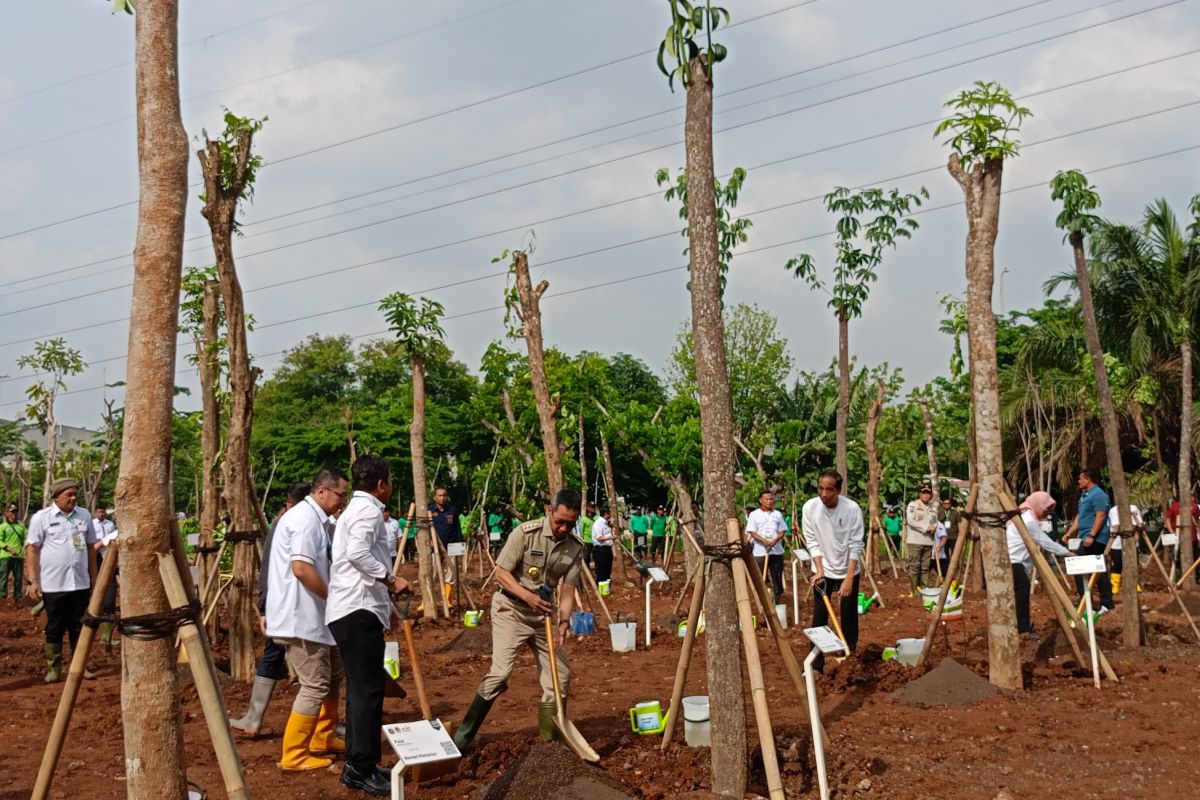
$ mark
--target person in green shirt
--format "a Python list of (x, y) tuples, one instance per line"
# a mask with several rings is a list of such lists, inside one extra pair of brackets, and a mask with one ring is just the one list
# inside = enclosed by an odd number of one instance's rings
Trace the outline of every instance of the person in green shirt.
[(665, 547), (668, 517), (666, 510), (663, 506), (659, 506), (650, 518), (651, 542), (651, 559), (657, 562), (665, 562)]
[(584, 543), (584, 553), (583, 558), (584, 564), (591, 568), (593, 563), (593, 550), (592, 527), (594, 523), (596, 512), (596, 508), (593, 502), (587, 502), (584, 512), (580, 517), (578, 523), (579, 538)]
[(489, 550), (492, 554), (493, 558), (498, 555), (505, 539), (505, 534), (504, 515), (500, 508), (495, 508), (487, 515), (488, 539)]
[(882, 520), (883, 528), (885, 533), (889, 538), (894, 549), (898, 551), (901, 534), (903, 527), (903, 522), (895, 508), (889, 506)]
[(8, 595), (8, 583), (10, 575), (13, 580), (13, 599), (20, 602), (23, 598), (23, 576), (24, 552), (26, 537), (26, 528), (17, 518), (18, 507), (14, 504), (6, 509), (5, 522), (0, 523), (0, 599), (6, 599)]
[(643, 559), (647, 551), (647, 535), (650, 530), (650, 517), (645, 512), (645, 508), (638, 508), (630, 518), (629, 523), (629, 529), (633, 536), (635, 551), (639, 559)]

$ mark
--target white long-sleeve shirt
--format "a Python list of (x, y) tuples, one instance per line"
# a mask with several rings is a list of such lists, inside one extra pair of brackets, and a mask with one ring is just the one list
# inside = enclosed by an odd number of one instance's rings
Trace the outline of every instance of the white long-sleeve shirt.
[[(1064, 547), (1047, 536), (1033, 511), (1027, 510), (1020, 515), (1032, 539), (1039, 547), (1056, 555), (1065, 556), (1070, 556), (1071, 552)], [(1010, 563), (1023, 565), (1028, 573), (1033, 570), (1033, 559), (1026, 546), (1013, 520), (1006, 525), (1006, 536)]]
[[(1116, 530), (1119, 526), (1119, 511), (1117, 506), (1113, 505), (1110, 509), (1108, 515), (1110, 530)], [(1131, 521), (1133, 525), (1139, 527), (1143, 525), (1143, 518), (1139, 508), (1136, 504), (1130, 504)], [(1122, 537), (1119, 536), (1114, 539), (1112, 549), (1115, 550), (1122, 550)]]
[(614, 538), (613, 531), (608, 521), (604, 517), (600, 516), (594, 520), (591, 531), (593, 547), (612, 547)]
[(355, 491), (337, 522), (333, 542), (328, 598), (326, 606), (326, 624), (331, 623), (359, 610), (366, 610), (375, 614), (381, 621), (385, 630), (389, 629), (392, 610), (387, 585), (380, 580), (389, 575), (391, 564), (387, 540), (388, 534), (382, 516), (383, 504), (375, 497), (365, 492)]
[[(802, 511), (802, 525), (806, 548), (813, 559), (813, 570), (816, 571), (815, 561), (817, 557), (821, 557), (824, 574), (829, 578), (847, 578), (850, 561), (860, 562), (865, 540), (865, 528), (861, 508), (856, 502), (840, 495), (835, 508), (828, 508), (818, 496), (806, 501)], [(856, 575), (861, 569), (861, 564), (856, 564)]]

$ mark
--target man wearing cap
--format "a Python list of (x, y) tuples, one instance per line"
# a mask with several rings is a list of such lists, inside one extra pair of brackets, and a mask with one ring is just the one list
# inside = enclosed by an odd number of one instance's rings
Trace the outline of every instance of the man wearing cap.
[[(93, 524), (97, 541), (93, 546), (97, 554), (97, 571), (102, 565), (107, 554), (109, 544), (117, 538), (118, 534), (114, 523), (107, 518), (107, 510), (104, 504), (98, 502), (94, 515)], [(118, 585), (117, 572), (106, 588), (102, 612), (106, 617), (116, 613), (116, 598)], [(113, 622), (105, 622), (100, 625), (99, 637), (111, 653), (112, 645)]]
[(906, 520), (907, 530), (906, 541), (909, 553), (908, 572), (914, 592), (919, 588), (927, 585), (934, 542), (934, 536), (938, 522), (938, 509), (932, 501), (932, 487), (926, 483), (920, 487), (919, 496), (908, 504), (906, 511)]
[[(582, 499), (579, 491), (567, 488), (557, 492), (546, 517), (523, 523), (509, 538), (496, 562), (495, 576), (498, 586), (491, 603), (493, 649), (491, 665), (454, 736), (455, 743), (461, 751), (470, 744), (495, 701), (508, 688), (508, 679), (521, 651), (526, 647), (534, 652), (542, 693), (539, 708), (539, 735), (544, 739), (553, 739), (556, 710), (555, 694), (550, 667), (550, 644), (546, 638), (545, 616), (556, 614), (557, 624), (554, 628), (555, 662), (564, 703), (568, 692), (571, 674), (562, 644), (569, 629), (576, 591), (579, 587), (583, 544), (572, 533), (580, 515)], [(560, 586), (557, 610), (553, 604), (554, 589)], [(601, 541), (594, 536), (594, 546)]]
[(60, 680), (63, 646), (63, 633), (67, 634), (73, 651), (77, 643), (97, 567), (95, 548), (96, 534), (89, 514), (77, 506), (78, 482), (68, 477), (53, 482), (50, 488), (52, 504), (34, 514), (30, 523), (26, 548), (28, 594), (33, 601), (43, 600), (46, 614), (45, 639), (46, 683)]
[(23, 571), (26, 529), (17, 517), (18, 507), (11, 503), (6, 509), (5, 520), (0, 526), (0, 600), (7, 598), (9, 577), (13, 578), (13, 600), (20, 602), (23, 597)]

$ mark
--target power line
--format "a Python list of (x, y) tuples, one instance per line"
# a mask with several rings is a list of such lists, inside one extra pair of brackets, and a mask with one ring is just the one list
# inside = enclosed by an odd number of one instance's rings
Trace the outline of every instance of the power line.
[[(261, 250), (239, 255), (239, 259), (251, 258), (255, 256), (334, 237), (346, 233), (353, 232), (383, 224), (463, 204), (467, 202), (492, 196), (537, 184), (546, 181), (571, 175), (601, 166), (605, 166), (614, 163), (647, 154), (678, 145), (681, 142), (677, 141), (670, 144), (645, 149), (621, 156), (611, 158), (590, 164), (570, 169), (513, 185), (502, 187), (486, 192), (414, 210), (398, 215), (336, 231), (329, 232), (308, 238), (286, 243)], [(746, 121), (718, 129), (714, 133), (718, 134), (766, 121), (772, 120), (780, 117), (821, 106), (837, 101), (860, 95), (868, 92), (927, 76), (932, 74), (1011, 52), (1081, 32), (1136, 16), (1187, 1), (1188, 0), (1172, 0), (1161, 5), (1091, 24), (1069, 31), (1044, 37), (1034, 41), (1012, 46), (973, 58), (960, 61), (952, 64), (934, 68), (905, 77), (886, 82), (875, 86), (867, 87), (828, 99), (807, 104), (752, 120)], [(784, 94), (790, 94), (856, 77), (883, 69), (888, 69), (898, 64), (925, 57), (930, 54), (927, 54), (880, 67), (829, 81), (803, 90), (796, 90)], [(1152, 60), (1143, 64), (1130, 67), (1106, 73), (1100, 77), (1107, 77), (1169, 60), (1191, 54), (1198, 50), (1192, 50), (1184, 53)], [(401, 199), (405, 199), (469, 181), (460, 181), (448, 185), (418, 192), (398, 198), (362, 207), (355, 210), (361, 210)], [(117, 260), (124, 257), (119, 256), (66, 269), (70, 271), (112, 260)], [(110, 270), (105, 270), (94, 274), (98, 275), (128, 267), (128, 265), (123, 265)], [(102, 292), (126, 288), (129, 284), (122, 285), (98, 291)], [(27, 282), (36, 278), (28, 278), (0, 286), (14, 285), (23, 282)], [(340, 214), (335, 214), (298, 224), (308, 224)], [(1098, 7), (1109, 5), (1123, 0), (1109, 0)], [(766, 102), (775, 98), (770, 98), (746, 105), (752, 105), (762, 102)], [(186, 252), (197, 252), (205, 248), (193, 248)], [(1007, 31), (994, 36), (1003, 36), (1014, 31)], [(946, 50), (956, 49), (966, 45), (956, 45)], [(4, 312), (1, 316), (18, 312)], [(490, 176), (477, 176), (474, 180)], [(281, 230), (291, 226), (284, 226), (275, 230)], [(1050, 90), (1044, 90), (1033, 94), (1039, 94)], [(645, 135), (644, 131), (636, 136)], [(1078, 85), (1079, 81), (1069, 85)], [(512, 170), (503, 170), (494, 174)], [(56, 271), (49, 274), (61, 274)], [(44, 273), (37, 278), (44, 277)], [(1034, 24), (1043, 24), (1048, 21)], [(593, 148), (584, 148), (585, 151)], [(642, 199), (638, 197), (631, 200)], [(991, 36), (983, 38), (995, 38)], [(253, 235), (264, 235), (261, 233)]]
[[(0, 99), (0, 106), (5, 104), (50, 91), (135, 64), (133, 60), (126, 61), (63, 80), (21, 93)], [(311, 0), (308, 2), (254, 19), (238, 25), (181, 43), (180, 49), (199, 43), (208, 42), (220, 37), (264, 22), (282, 16), (325, 2), (325, 0)]]
[[(1200, 144), (1195, 144), (1138, 158), (1086, 170), (1091, 175), (1174, 156), (1200, 149)], [(591, 289), (624, 283), (634, 280), (687, 269), (685, 264), (575, 289), (548, 293), (545, 298), (574, 294)], [(775, 244), (743, 249), (737, 253), (741, 256), (794, 245), (835, 235), (834, 230), (816, 234), (811, 234)], [(944, 169), (943, 164), (863, 184), (855, 188), (861, 188), (880, 183), (888, 183)], [(605, 250), (629, 244), (611, 246), (587, 253), (555, 259), (537, 264), (537, 268), (542, 269), (551, 265)], [(962, 206), (961, 200), (935, 206), (927, 206), (915, 212), (915, 216)], [(1044, 180), (1004, 189), (1001, 194), (1009, 194), (1045, 186)], [(491, 277), (484, 276), (441, 286), (417, 290), (413, 293), (422, 294)], [(820, 199), (821, 195), (749, 213), (743, 216), (764, 213), (788, 206)], [(470, 316), (489, 311), (503, 309), (502, 305), (444, 317), (448, 320)], [(1026, 148), (1061, 139), (1073, 134), (1064, 134), (1025, 144)], [(322, 313), (274, 323), (259, 328), (273, 327), (326, 314)], [(91, 362), (89, 366), (123, 360), (127, 356), (116, 356)], [(29, 376), (21, 376), (0, 380), (0, 384), (37, 377), (40, 373), (35, 373)], [(107, 387), (101, 385), (61, 393), (68, 394), (99, 390)], [(286, 349), (256, 356), (260, 359), (282, 354)], [(388, 332), (384, 330), (351, 337), (357, 339)], [(358, 304), (339, 311), (361, 308), (367, 304)], [(19, 404), (24, 401), (14, 401), (0, 405), (2, 407)], [(190, 367), (177, 371), (177, 375), (191, 372)], [(187, 347), (188, 342), (177, 344), (177, 349)], [(671, 231), (668, 235), (678, 235), (678, 231)], [(663, 234), (647, 238), (662, 238)], [(497, 273), (496, 278), (504, 273)]]
[[(488, 103), (498, 99), (519, 94), (532, 88), (537, 88), (599, 69), (653, 53), (653, 50), (636, 53), (561, 76), (538, 82), (529, 86), (508, 91), (504, 93), (438, 112), (423, 117), (397, 124), (297, 153), (267, 162), (264, 167), (282, 163), (375, 136), (384, 133), (404, 128), (408, 126)], [(931, 72), (918, 74), (902, 80), (915, 79), (938, 71), (942, 71), (996, 55), (1001, 55), (1019, 49), (1088, 30), (1186, 2), (1190, 0), (1171, 0), (1162, 4), (1084, 26), (1074, 30), (1048, 37), (994, 53), (947, 66)], [(48, 223), (1, 235), (0, 240), (29, 233), (92, 216), (136, 205), (137, 200), (132, 200)], [(757, 21), (770, 16), (810, 4), (818, 0), (805, 0), (805, 1), (735, 23), (728, 27), (735, 27)], [(1043, 22), (1053, 21), (1070, 16), (1076, 16), (1089, 10), (1115, 4), (1125, 0), (1108, 0), (1094, 7), (1055, 18)], [(833, 99), (843, 99), (859, 92)], [(802, 107), (785, 114), (805, 109)], [(899, 63), (915, 59), (907, 59)], [(881, 86), (893, 85), (889, 83)], [(991, 36), (983, 38), (995, 38)]]
[[(477, 235), (446, 244), (441, 244), (319, 272), (297, 278), (293, 276), (281, 281), (246, 289), (246, 294), (287, 286), (293, 286), (299, 283), (324, 277), (334, 273), (341, 274), (386, 262), (401, 259), (515, 230), (522, 230), (565, 218), (591, 212), (603, 207), (609, 207), (652, 197), (660, 194), (657, 190), (642, 195), (541, 220), (533, 221), (497, 232)], [(1200, 98), (1167, 107), (1093, 125), (1026, 143), (1025, 148), (1097, 131), (1200, 105)], [(935, 119), (921, 122), (828, 147), (751, 166), (748, 171), (762, 170), (830, 149), (884, 137), (895, 133), (933, 125), (939, 120)], [(816, 195), (753, 212), (760, 214), (819, 200), (824, 196)], [(0, 313), (0, 318), (56, 305), (60, 301), (49, 301), (42, 304)], [(0, 347), (8, 346), (51, 336), (78, 331), (84, 328), (76, 328), (65, 331), (1, 343)], [(934, 167), (917, 172), (885, 179), (879, 182), (889, 182), (932, 171), (940, 167)], [(89, 293), (93, 295), (132, 287), (131, 283)], [(1044, 89), (1027, 96), (1055, 91), (1062, 87)], [(676, 232), (654, 235), (651, 239), (671, 235)], [(1085, 81), (1072, 81), (1065, 86), (1075, 86)], [(343, 311), (363, 307), (359, 305), (337, 310)], [(299, 321), (307, 317), (300, 317), (290, 321)], [(127, 317), (111, 322), (125, 321)], [(90, 330), (96, 326), (85, 326)], [(645, 240), (637, 240), (633, 243), (639, 243)]]

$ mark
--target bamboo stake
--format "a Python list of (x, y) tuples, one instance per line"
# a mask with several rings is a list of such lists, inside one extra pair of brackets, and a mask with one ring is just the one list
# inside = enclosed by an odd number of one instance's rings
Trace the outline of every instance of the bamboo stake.
[(208, 576), (208, 581), (204, 587), (201, 596), (202, 605), (206, 607), (211, 603), (215, 603), (215, 600), (210, 600), (213, 588), (219, 577), (220, 573), (220, 564), (226, 549), (228, 542), (223, 539), (213, 563), (212, 573)]
[[(744, 560), (734, 560), (733, 565), (734, 579), (740, 632), (745, 653), (758, 734), (770, 800), (784, 800), (785, 796), (780, 775), (774, 737), (770, 721), (769, 706), (755, 632), (748, 585), (750, 569)], [(726, 519), (727, 540), (742, 541), (741, 525), (737, 519)]]
[(881, 537), (884, 543), (884, 549), (886, 554), (895, 579), (899, 579), (899, 573), (895, 561), (893, 557), (894, 553), (894, 549), (889, 536), (886, 531), (881, 533)]
[(398, 573), (400, 564), (405, 562), (405, 552), (407, 545), (407, 541), (409, 528), (413, 523), (415, 515), (415, 502), (410, 504), (406, 517), (406, 525), (404, 533), (404, 540), (397, 543), (397, 554), (393, 566), (393, 574)]
[(930, 652), (934, 635), (941, 618), (942, 613), (966, 538), (970, 523), (967, 517), (974, 512), (978, 498), (979, 486), (973, 484), (959, 524), (959, 533), (955, 542), (955, 546), (947, 567), (947, 573), (942, 583), (938, 598), (927, 629), (921, 653), (916, 663), (918, 667), (923, 666)]
[(870, 573), (870, 570), (864, 570), (872, 589), (873, 594), (877, 599), (880, 608), (886, 608), (886, 604), (884, 601), (883, 596), (875, 582), (873, 577)]
[(671, 699), (664, 727), (661, 749), (665, 750), (671, 740), (679, 711), (696, 635), (696, 629), (705, 591), (705, 574), (702, 567), (695, 577), (693, 594), (689, 609), (688, 621), (681, 653), (675, 676)]
[[(72, 659), (31, 797), (31, 800), (44, 800), (48, 795), (72, 716), (95, 635), (95, 628), (85, 624), (80, 633), (76, 646), (72, 649)], [(90, 597), (87, 612), (94, 616), (102, 612), (106, 592), (115, 575), (118, 559), (117, 547), (119, 543), (119, 536), (109, 546)]]
[[(1150, 540), (1143, 529), (1142, 536), (1149, 549), (1154, 561), (1158, 566), (1164, 578), (1167, 579), (1167, 587), (1178, 604), (1182, 612), (1196, 636), (1198, 641), (1200, 641), (1200, 630), (1198, 630), (1195, 622), (1174, 584), (1170, 579), (1164, 566), (1157, 552), (1151, 545)], [(1133, 552), (1136, 553), (1136, 547)]]
[(613, 620), (606, 602), (603, 597), (599, 592), (595, 579), (587, 565), (581, 563), (580, 568), (585, 578), (586, 585), (592, 590), (600, 605), (610, 626), (612, 625)]
[[(223, 700), (216, 678), (211, 655), (194, 620), (180, 627), (180, 638), (188, 654), (189, 662), (228, 797), (237, 800), (249, 797)], [(189, 594), (176, 566), (174, 555), (159, 553), (159, 568), (168, 600), (173, 608), (187, 607), (189, 601)]]
[[(1106, 562), (1116, 538), (1116, 533), (1111, 531), (1103, 552)], [(1090, 594), (1096, 582), (1098, 573), (1091, 573), (1086, 584), (1086, 592)], [(1082, 615), (1086, 599), (1081, 597), (1078, 603), (1076, 611), (1077, 615)]]
[[(1058, 581), (1054, 579), (1047, 562), (1029, 533), (1022, 518), (1017, 514), (1014, 518), (1017, 529), (1030, 552), (1036, 566), (1043, 578), (1043, 584), (1050, 588), (1053, 596), (1058, 602), (1066, 618), (1065, 623), (1060, 617), (1060, 624), (1067, 636), (1071, 639), (1073, 652), (1079, 653), (1077, 664), (1083, 666), (1086, 662), (1082, 655), (1082, 650), (1076, 637), (1084, 636), (1082, 619), (1075, 611), (1074, 605), (1066, 591)], [(1115, 682), (1119, 681), (1103, 651), (1098, 649), (1098, 658), (1102, 669), (1109, 680)], [(1002, 509), (1009, 512), (1017, 510), (1016, 500), (1006, 492), (999, 492), (999, 498)]]
[[(432, 556), (434, 564), (434, 568), (437, 578), (437, 591), (446, 619), (450, 619), (449, 601), (445, 589), (445, 576), (440, 551), (442, 545), (440, 537), (433, 528), (431, 519), (427, 529), (432, 540)], [(427, 509), (424, 513), (428, 515)]]
[(1181, 586), (1197, 567), (1200, 566), (1200, 557), (1198, 557), (1192, 564), (1175, 582), (1175, 586)]
[(681, 590), (676, 603), (672, 611), (672, 616), (677, 616), (684, 597), (685, 597), (689, 586), (693, 583), (696, 578), (697, 573), (703, 568), (703, 561), (699, 560), (696, 564), (687, 577)]

